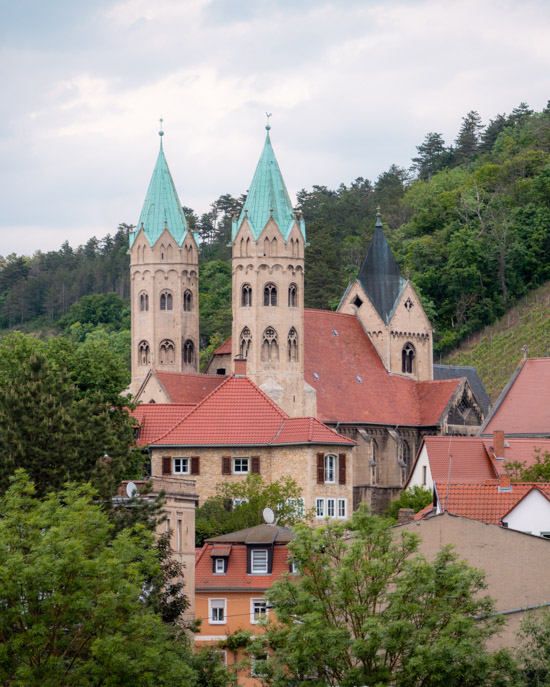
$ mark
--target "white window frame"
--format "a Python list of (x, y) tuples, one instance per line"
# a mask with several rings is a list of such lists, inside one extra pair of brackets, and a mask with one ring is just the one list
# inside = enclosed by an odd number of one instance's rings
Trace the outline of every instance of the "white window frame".
[(293, 575), (298, 574), (299, 571), (297, 562), (294, 560), (290, 560), (289, 563), (289, 573)]
[(317, 498), (316, 501), (316, 517), (319, 518), (324, 518), (325, 516), (325, 499), (323, 498)]
[(338, 469), (337, 460), (337, 456), (334, 454), (325, 454), (325, 472), (324, 481), (331, 484), (336, 483), (337, 469)]
[[(236, 457), (232, 459), (233, 474), (248, 474), (250, 470), (250, 457)], [(237, 461), (241, 461), (238, 464)]]
[(174, 474), (190, 474), (190, 459), (187, 457), (173, 457), (173, 470)]
[[(252, 549), (251, 552), (250, 566), (251, 574), (257, 575), (261, 574), (263, 575), (268, 574), (269, 566), (269, 554), (267, 549)], [(265, 565), (263, 565), (261, 570), (255, 570), (255, 559), (259, 553), (265, 554)], [(263, 563), (263, 559), (261, 562)]]
[(266, 673), (257, 673), (257, 664), (260, 662), (264, 663), (268, 660), (268, 656), (266, 653), (263, 658), (257, 657), (251, 657), (250, 675), (251, 677), (260, 678), (264, 677)]
[[(268, 617), (268, 612), (267, 599), (263, 598), (252, 598), (250, 601), (250, 620), (251, 624), (258, 624), (264, 620)], [(257, 605), (264, 608), (264, 613), (255, 613), (255, 606)]]
[(326, 501), (326, 513), (327, 517), (332, 518), (334, 518), (336, 514), (336, 499), (332, 498), (327, 498)]
[[(214, 625), (221, 625), (226, 624), (227, 614), (227, 598), (209, 598), (208, 602), (209, 616), (209, 624)], [(213, 611), (216, 607), (216, 609), (223, 608), (223, 620), (215, 620), (213, 616)]]
[(338, 500), (337, 509), (338, 507), (337, 513), (337, 517), (340, 518), (345, 519), (347, 516), (347, 499), (343, 498), (339, 498)]
[(305, 502), (303, 497), (299, 497), (295, 498), (286, 498), (286, 505), (293, 508), (295, 515), (300, 518), (304, 517), (305, 511)]
[(223, 558), (215, 558), (214, 569), (214, 574), (224, 574), (226, 573), (225, 564), (225, 559)]
[(232, 506), (233, 510), (234, 510), (241, 505), (249, 502), (249, 498), (236, 498), (232, 500)]

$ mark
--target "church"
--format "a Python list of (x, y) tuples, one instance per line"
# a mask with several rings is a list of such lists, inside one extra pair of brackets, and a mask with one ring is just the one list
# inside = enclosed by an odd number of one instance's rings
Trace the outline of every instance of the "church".
[(213, 355), (204, 374), (199, 373), (199, 240), (189, 227), (164, 155), (162, 131), (160, 149), (138, 224), (130, 236), (132, 336), (132, 378), (130, 390), (140, 404), (135, 414), (140, 423), (140, 444), (149, 446), (153, 476), (192, 477), (201, 502), (215, 492), (215, 484), (259, 472), (267, 481), (290, 475), (302, 486), (305, 507), (315, 509), (318, 517), (346, 517), (362, 500), (381, 513), (388, 501), (397, 496), (405, 482), (423, 435), (475, 435), (488, 411), (474, 370), (433, 365), (433, 330), (411, 282), (401, 274), (385, 236), (381, 214), (377, 214), (374, 235), (356, 280), (347, 287), (336, 312), (304, 309), (304, 252), (307, 245), (306, 222), (294, 210), (271, 143), (269, 123), (263, 147), (241, 215), (232, 222), (232, 335)]

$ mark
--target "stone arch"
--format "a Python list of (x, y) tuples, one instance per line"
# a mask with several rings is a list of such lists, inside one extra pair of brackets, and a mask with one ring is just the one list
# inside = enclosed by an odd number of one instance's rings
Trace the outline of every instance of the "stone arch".
[(194, 364), (195, 358), (195, 349), (193, 341), (191, 339), (187, 339), (184, 343), (182, 349), (183, 364)]
[(288, 290), (288, 307), (297, 307), (298, 303), (298, 286), (294, 283), (290, 283)]
[(270, 240), (267, 236), (264, 240), (264, 256), (269, 257), (271, 253), (271, 242)]
[(289, 331), (287, 341), (287, 346), (288, 362), (298, 362), (298, 338), (296, 330), (293, 326)]
[(160, 295), (160, 311), (169, 311), (173, 310), (173, 297), (171, 292), (167, 290), (163, 290)]
[(170, 340), (166, 339), (160, 342), (159, 349), (159, 364), (163, 365), (170, 364), (168, 365), (174, 364), (175, 360), (175, 344)]
[(191, 290), (187, 288), (184, 292), (183, 297), (183, 310), (186, 312), (191, 312), (193, 308), (193, 295)]
[(252, 306), (252, 286), (248, 283), (244, 283), (241, 289), (241, 306), (246, 307)]
[(149, 365), (151, 361), (150, 358), (150, 348), (148, 342), (142, 339), (138, 345), (138, 365), (143, 366)]
[(274, 236), (271, 242), (271, 254), (272, 256), (276, 256), (278, 251), (278, 244), (276, 236), (275, 238)]
[(402, 352), (402, 373), (409, 374), (414, 374), (416, 365), (415, 363), (416, 353), (415, 348), (411, 342), (407, 342), (403, 347)]
[(273, 282), (269, 282), (264, 285), (264, 298), (263, 302), (264, 306), (277, 306), (277, 287)]
[(142, 291), (139, 295), (139, 309), (141, 312), (145, 312), (149, 310), (149, 302), (148, 293), (144, 291)]
[(275, 362), (279, 360), (279, 355), (278, 338), (276, 330), (270, 326), (265, 329), (262, 337), (261, 360), (265, 362)]
[(251, 344), (251, 333), (249, 327), (244, 327), (240, 334), (239, 351), (242, 358), (247, 358), (250, 350)]
[(166, 257), (167, 261), (172, 261), (173, 253), (172, 245), (173, 244), (169, 243), (166, 248)]

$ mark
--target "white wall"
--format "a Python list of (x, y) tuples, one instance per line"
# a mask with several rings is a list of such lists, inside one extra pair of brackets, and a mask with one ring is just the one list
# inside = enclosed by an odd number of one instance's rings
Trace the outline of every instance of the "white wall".
[[(430, 467), (427, 448), (424, 443), (417, 462), (414, 468), (407, 486), (407, 489), (411, 489), (415, 486), (420, 486), (428, 489), (433, 490), (433, 480)], [(426, 481), (423, 480), (424, 466), (426, 469)]]
[(509, 528), (538, 535), (542, 533), (550, 533), (550, 503), (538, 490), (534, 489), (502, 520)]

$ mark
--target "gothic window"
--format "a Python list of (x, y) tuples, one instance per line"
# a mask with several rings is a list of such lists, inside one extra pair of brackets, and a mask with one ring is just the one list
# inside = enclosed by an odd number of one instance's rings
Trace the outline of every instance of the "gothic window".
[(160, 343), (159, 354), (159, 364), (173, 364), (175, 355), (175, 347), (173, 342), (169, 340), (164, 340)]
[(372, 438), (372, 458), (369, 462), (371, 474), (371, 484), (376, 486), (378, 475), (378, 466), (377, 462), (378, 454), (378, 446), (376, 440)]
[(288, 348), (288, 358), (289, 362), (296, 362), (298, 359), (298, 351), (297, 332), (293, 326), (289, 331), (287, 344)]
[(183, 310), (187, 312), (193, 311), (192, 310), (192, 302), (193, 298), (192, 293), (188, 288), (184, 293), (183, 300)]
[(279, 361), (279, 351), (278, 347), (277, 334), (273, 327), (267, 327), (263, 335), (261, 354), (262, 361), (271, 362)]
[(173, 300), (172, 295), (169, 291), (165, 291), (161, 293), (160, 300), (160, 310), (162, 311), (173, 310)]
[(277, 288), (275, 284), (271, 283), (267, 283), (264, 287), (264, 306), (277, 306)]
[(144, 292), (140, 294), (139, 303), (140, 307), (140, 311), (148, 311), (148, 294)]
[(150, 351), (148, 342), (144, 341), (141, 341), (138, 346), (138, 359), (139, 365), (150, 365)]
[(402, 350), (402, 373), (412, 374), (414, 371), (415, 349), (413, 345), (409, 342), (405, 344)]
[(277, 243), (277, 239), (274, 237), (271, 242), (271, 254), (272, 256), (276, 256), (277, 254), (277, 249), (278, 245)]
[(264, 240), (264, 256), (270, 256), (271, 243), (269, 239), (269, 238), (266, 237)]
[(185, 342), (183, 346), (183, 364), (194, 364), (194, 345), (192, 341), (188, 339)]
[(292, 283), (291, 283), (288, 290), (288, 306), (291, 307), (296, 307), (297, 305), (297, 293), (298, 289), (296, 284)]
[(405, 464), (408, 475), (411, 465), (411, 449), (409, 443), (405, 440), (403, 440), (402, 445), (402, 459)]
[(249, 283), (242, 286), (242, 297), (241, 301), (243, 307), (247, 307), (252, 305), (252, 289)]
[(241, 357), (247, 359), (251, 344), (251, 333), (248, 327), (244, 327), (242, 331), (240, 337), (240, 345), (239, 350)]

